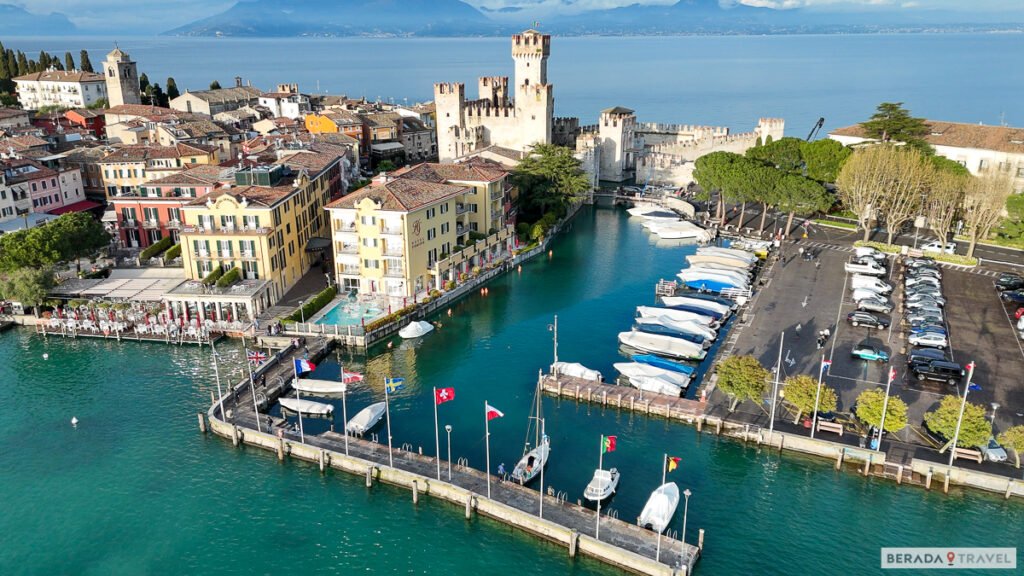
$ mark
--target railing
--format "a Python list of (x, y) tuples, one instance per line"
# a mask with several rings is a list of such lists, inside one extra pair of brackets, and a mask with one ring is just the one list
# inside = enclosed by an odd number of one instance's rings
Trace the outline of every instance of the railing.
[(391, 235), (401, 235), (404, 233), (400, 227), (386, 227), (382, 226), (380, 229), (380, 234)]
[(457, 236), (461, 236), (467, 233), (470, 230), (466, 227), (460, 225), (456, 227), (456, 234)]
[(268, 227), (261, 227), (255, 228), (251, 227), (233, 228), (208, 228), (200, 226), (184, 226), (181, 233), (188, 234), (232, 235), (268, 235), (274, 231)]
[(340, 270), (340, 274), (351, 275), (361, 275), (361, 268), (358, 266), (343, 266)]
[(158, 220), (147, 220), (142, 222), (142, 224), (144, 228), (159, 228), (160, 224)]
[(348, 254), (358, 254), (359, 249), (358, 245), (343, 245), (338, 252)]
[(137, 221), (133, 219), (123, 219), (120, 224), (123, 227), (133, 228), (137, 227)]
[(456, 206), (456, 214), (459, 215), (464, 214), (470, 211), (470, 207), (467, 205), (459, 203), (457, 203)]
[(400, 247), (398, 248), (387, 247), (383, 249), (383, 254), (387, 256), (392, 256), (399, 257), (404, 256), (404, 249)]
[(405, 278), (404, 269), (400, 268), (396, 268), (388, 267), (385, 271), (384, 275), (387, 277), (396, 278)]
[(181, 226), (181, 222), (178, 220), (171, 220), (167, 222), (166, 227), (170, 229), (179, 229)]
[(255, 258), (255, 255), (253, 251), (247, 250), (241, 250), (239, 254), (240, 258)]

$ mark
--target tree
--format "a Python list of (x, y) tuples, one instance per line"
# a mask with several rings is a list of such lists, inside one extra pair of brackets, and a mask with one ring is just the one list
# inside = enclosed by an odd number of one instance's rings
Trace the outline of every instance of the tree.
[[(881, 417), (885, 403), (885, 391), (878, 388), (863, 391), (857, 398), (855, 412), (857, 418), (866, 424), (877, 429), (881, 424)], [(907, 404), (896, 396), (890, 395), (885, 410), (885, 431), (895, 433), (906, 427), (907, 423)]]
[(724, 201), (726, 194), (724, 190), (727, 176), (732, 164), (743, 158), (739, 154), (728, 152), (715, 152), (698, 157), (695, 163), (694, 178), (705, 192), (709, 195), (717, 189), (720, 193), (719, 200), (715, 216), (722, 218), (724, 223)]
[(22, 268), (46, 268), (62, 261), (67, 261), (91, 255), (109, 244), (110, 237), (102, 225), (87, 213), (68, 213), (42, 226), (0, 235), (0, 271), (12, 271)]
[(992, 432), (990, 423), (986, 416), (984, 407), (968, 402), (964, 408), (963, 416), (958, 435), (956, 434), (962, 403), (961, 398), (951, 395), (947, 395), (940, 401), (940, 405), (933, 411), (925, 414), (924, 419), (927, 428), (947, 439), (947, 443), (939, 451), (944, 452), (952, 444), (954, 436), (957, 435), (957, 446), (974, 448), (985, 444)]
[(801, 140), (791, 137), (785, 137), (776, 141), (760, 146), (749, 148), (745, 154), (747, 158), (759, 161), (786, 172), (802, 174), (804, 162), (801, 152)]
[(774, 196), (776, 203), (780, 210), (788, 213), (788, 217), (784, 232), (787, 237), (792, 229), (794, 216), (798, 214), (806, 216), (819, 212), (827, 211), (833, 205), (833, 198), (820, 183), (801, 176), (790, 174), (783, 174), (777, 184)]
[(90, 72), (95, 73), (89, 57), (88, 51), (84, 49), (80, 51), (80, 56), (79, 61), (82, 71), (86, 72)]
[(79, 258), (90, 256), (109, 245), (111, 237), (102, 224), (86, 212), (73, 212), (65, 214), (40, 229), (45, 229), (57, 239), (62, 261), (75, 260), (80, 272)]
[[(25, 306), (36, 307), (46, 300), (48, 292), (54, 285), (54, 276), (51, 268), (31, 268), (27, 267), (18, 269), (8, 274), (4, 279), (0, 280), (0, 295), (5, 299), (19, 302)], [(35, 314), (38, 316), (38, 309)]]
[(163, 91), (159, 83), (150, 85), (149, 89), (149, 93), (151, 104), (155, 106), (168, 107), (169, 103), (169, 100), (167, 96)]
[[(140, 92), (144, 95), (148, 95), (147, 90), (150, 86), (150, 82), (146, 73), (142, 73), (139, 77), (139, 86)], [(148, 103), (147, 101), (143, 103)]]
[(520, 191), (519, 204), (529, 217), (528, 220), (536, 220), (553, 209), (562, 215), (572, 204), (582, 201), (591, 188), (590, 180), (583, 171), (580, 162), (569, 148), (548, 144), (537, 144), (532, 147), (530, 153), (514, 170), (512, 176)]
[(970, 175), (963, 166), (940, 156), (930, 156), (933, 166), (932, 177), (928, 187), (928, 191), (924, 198), (922, 213), (926, 216), (928, 228), (943, 240), (947, 239), (953, 222), (959, 214), (966, 188), (970, 185)]
[(18, 70), (17, 75), (23, 75), (28, 74), (30, 70), (27, 58), (23, 52), (19, 50), (17, 53), (17, 62)]
[(166, 93), (168, 100), (172, 100), (180, 96), (180, 92), (173, 77), (168, 77), (166, 81)]
[(932, 149), (922, 138), (928, 134), (930, 130), (924, 119), (911, 116), (909, 111), (904, 108), (902, 102), (891, 103), (885, 102), (878, 105), (876, 112), (868, 121), (861, 123), (861, 126), (870, 137), (878, 139), (884, 142), (902, 142), (927, 153), (931, 153)]
[(220, 81), (214, 80), (210, 83), (209, 88), (210, 90), (214, 90), (221, 89), (221, 86), (219, 82)]
[(842, 167), (836, 180), (839, 198), (847, 209), (851, 210), (864, 230), (863, 240), (868, 240), (870, 236), (872, 219), (885, 195), (888, 182), (888, 163), (892, 158), (887, 146), (870, 146), (855, 151)]
[(794, 423), (799, 422), (801, 416), (806, 413), (813, 416), (816, 398), (819, 413), (826, 412), (831, 412), (837, 409), (837, 396), (835, 390), (825, 384), (821, 384), (820, 398), (818, 394), (818, 381), (807, 375), (797, 375), (786, 379), (785, 384), (785, 399), (796, 408), (797, 412)]
[(885, 151), (889, 156), (885, 176), (888, 182), (879, 207), (885, 216), (887, 233), (887, 243), (892, 244), (895, 234), (920, 211), (923, 196), (934, 175), (934, 167), (921, 152), (913, 148), (884, 146)]
[(992, 228), (998, 224), (1004, 212), (1007, 200), (1013, 192), (1013, 181), (1009, 174), (992, 172), (973, 178), (965, 193), (962, 206), (964, 227), (965, 233), (969, 235), (970, 239), (967, 256), (972, 257), (979, 238), (984, 238), (988, 236)]
[(800, 142), (800, 152), (804, 162), (807, 177), (820, 182), (834, 183), (841, 168), (852, 153), (851, 149), (832, 139), (822, 139), (811, 142)]
[(86, 106), (87, 109), (96, 110), (104, 109), (109, 108), (109, 102), (107, 98), (99, 98), (92, 103)]
[(66, 70), (70, 71), (76, 69), (73, 57), (71, 52), (66, 52), (64, 56), (64, 65)]
[(1004, 239), (1017, 240), (1024, 238), (1024, 194), (1013, 194), (1006, 200), (1006, 209), (1007, 215), (1000, 224), (996, 234)]
[(998, 436), (998, 442), (1006, 448), (1010, 448), (1014, 453), (1016, 468), (1021, 468), (1021, 453), (1024, 452), (1024, 425), (1020, 425), (1009, 428)]
[(729, 412), (733, 411), (740, 402), (748, 399), (760, 402), (765, 392), (769, 372), (753, 356), (730, 356), (719, 363), (716, 370), (718, 377), (717, 386), (731, 397)]

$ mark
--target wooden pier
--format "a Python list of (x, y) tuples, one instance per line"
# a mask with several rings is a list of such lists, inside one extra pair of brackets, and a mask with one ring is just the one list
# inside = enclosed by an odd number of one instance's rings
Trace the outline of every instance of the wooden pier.
[[(302, 442), (296, 432), (270, 426), (267, 415), (261, 415), (258, 429), (248, 379), (235, 386), (224, 399), (224, 414), (220, 413), (219, 402), (214, 402), (205, 416), (200, 414), (200, 429), (205, 432), (207, 428), (237, 446), (248, 445), (274, 452), (281, 461), (288, 457), (315, 463), (323, 474), (329, 469), (347, 472), (365, 478), (367, 488), (378, 481), (410, 489), (412, 504), (416, 504), (421, 495), (429, 495), (464, 508), (467, 521), (475, 513), (491, 518), (566, 548), (571, 558), (581, 554), (636, 574), (663, 576), (690, 574), (699, 558), (703, 540), (703, 530), (699, 531), (698, 546), (663, 535), (658, 555), (658, 535), (633, 523), (602, 515), (598, 537), (596, 512), (566, 500), (565, 495), (541, 494), (536, 490), (491, 476), (491, 495), (487, 496), (487, 474), (470, 467), (461, 458), (459, 465), (453, 462), (449, 479), (447, 461), (440, 460), (441, 475), (438, 479), (439, 459), (421, 454), (421, 450), (394, 450), (391, 467), (387, 445), (355, 437), (333, 432), (306, 436)], [(277, 381), (278, 373), (285, 374), (297, 350), (290, 350), (274, 357), (275, 366), (266, 365), (267, 381)], [(310, 357), (315, 358), (326, 353), (325, 341), (308, 342)], [(272, 394), (279, 386), (268, 386), (259, 394)]]
[(636, 388), (592, 381), (565, 375), (548, 375), (542, 377), (542, 391), (560, 397), (600, 404), (607, 407), (611, 407), (693, 423), (703, 417), (706, 403), (679, 397), (642, 391)]
[(188, 344), (204, 345), (210, 343), (211, 339), (214, 343), (225, 335), (221, 333), (212, 333), (204, 337), (192, 337), (183, 334), (175, 335), (166, 334), (162, 335), (148, 334), (144, 335), (133, 331), (105, 332), (98, 330), (85, 330), (81, 329), (71, 330), (61, 327), (56, 327), (40, 323), (35, 325), (36, 332), (44, 336), (52, 336), (70, 338), (89, 338), (109, 340), (120, 342), (125, 341), (158, 343), (179, 345)]

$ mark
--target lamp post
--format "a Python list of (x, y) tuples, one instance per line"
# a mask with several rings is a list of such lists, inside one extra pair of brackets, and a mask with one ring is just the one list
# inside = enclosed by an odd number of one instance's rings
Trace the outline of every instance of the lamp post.
[(305, 322), (304, 317), (304, 302), (303, 300), (299, 300), (300, 315), (301, 321), (304, 325)]
[(780, 335), (780, 344), (774, 384), (773, 388), (772, 403), (770, 415), (770, 420), (768, 441), (770, 445), (773, 438), (774, 423), (779, 383), (780, 381), (782, 365), (782, 355), (784, 340), (784, 331)]
[(962, 399), (961, 407), (955, 432), (950, 449), (950, 453), (949, 466), (952, 467), (956, 456), (956, 447), (958, 440), (968, 395), (973, 385), (978, 389), (981, 389), (972, 384), (972, 380), (975, 364), (972, 360), (968, 365), (967, 381)]
[(681, 556), (681, 560), (685, 563), (686, 553), (686, 548), (685, 537), (688, 512), (688, 500), (692, 493), (687, 487), (683, 493), (685, 498), (684, 503), (684, 511), (683, 524), (681, 536), (682, 547)]
[(994, 403), (991, 403), (992, 410), (992, 414), (991, 423), (994, 430), (994, 427), (996, 412), (1000, 406), (1000, 404), (996, 402), (992, 402)]
[(451, 437), (452, 425), (446, 425), (445, 428), (447, 435), (447, 451), (448, 455), (447, 459), (448, 471), (448, 481), (451, 482)]

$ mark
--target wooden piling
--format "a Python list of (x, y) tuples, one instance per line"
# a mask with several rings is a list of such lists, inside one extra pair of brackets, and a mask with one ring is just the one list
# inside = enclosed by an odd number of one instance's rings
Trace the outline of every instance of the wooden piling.
[(373, 466), (367, 467), (365, 482), (367, 488), (372, 487), (373, 477), (372, 479), (373, 471)]
[(704, 541), (705, 531), (702, 527), (698, 532), (698, 549), (702, 550)]
[(623, 407), (622, 406), (622, 395), (621, 391), (618, 395), (618, 397), (616, 406), (619, 408)]
[(705, 418), (704, 416), (700, 416), (702, 417), (698, 418), (696, 423), (697, 429), (698, 432), (702, 432), (703, 425)]
[(592, 401), (592, 396), (593, 388), (589, 386), (587, 388), (587, 399), (588, 403)]
[(569, 558), (575, 558), (577, 551), (579, 538), (579, 534), (577, 530), (571, 530), (569, 540)]
[(651, 402), (650, 399), (647, 399), (646, 402), (646, 413), (649, 417), (650, 413), (650, 406)]
[(470, 520), (472, 517), (472, 506), (473, 496), (470, 492), (467, 496), (465, 507), (465, 516), (466, 520)]
[(926, 490), (930, 490), (933, 476), (933, 470), (929, 469), (926, 476), (925, 484)]
[(631, 395), (630, 398), (630, 409), (632, 412), (635, 408), (635, 396)]
[(720, 418), (716, 423), (716, 433), (717, 435), (721, 435), (723, 424), (723, 422)]
[(607, 405), (607, 390), (603, 390), (602, 393), (602, 405), (605, 406)]
[(198, 413), (199, 429), (201, 433), (206, 434), (207, 430), (205, 418), (203, 413)]
[(948, 470), (944, 476), (943, 489), (944, 494), (948, 494), (951, 472), (952, 471)]
[(323, 474), (325, 473), (325, 452), (322, 448), (319, 452), (318, 460), (320, 473)]
[(836, 470), (840, 470), (842, 466), (844, 460), (845, 454), (845, 449), (839, 449), (838, 452), (835, 467)]
[(414, 480), (412, 484), (412, 499), (414, 505), (418, 504), (419, 489), (418, 488), (418, 481)]
[(1005, 492), (1004, 497), (1005, 499), (1009, 499), (1012, 493), (1014, 485), (1014, 480), (1009, 478), (1007, 488)]
[(283, 461), (285, 453), (285, 442), (282, 436), (278, 439), (277, 454), (279, 461)]
[(232, 443), (235, 448), (239, 445), (239, 430), (237, 425), (233, 425), (231, 431)]
[(577, 383), (576, 387), (575, 398), (578, 402), (580, 399), (580, 387)]
[(557, 382), (558, 388), (557, 387), (558, 393), (558, 397), (562, 397), (563, 383), (559, 380), (555, 381)]
[(902, 485), (902, 480), (904, 468), (903, 465), (898, 465), (897, 469), (897, 473), (896, 480), (898, 485)]
[(865, 462), (863, 472), (863, 476), (868, 476), (872, 463), (873, 457), (874, 456), (869, 454), (868, 460)]

